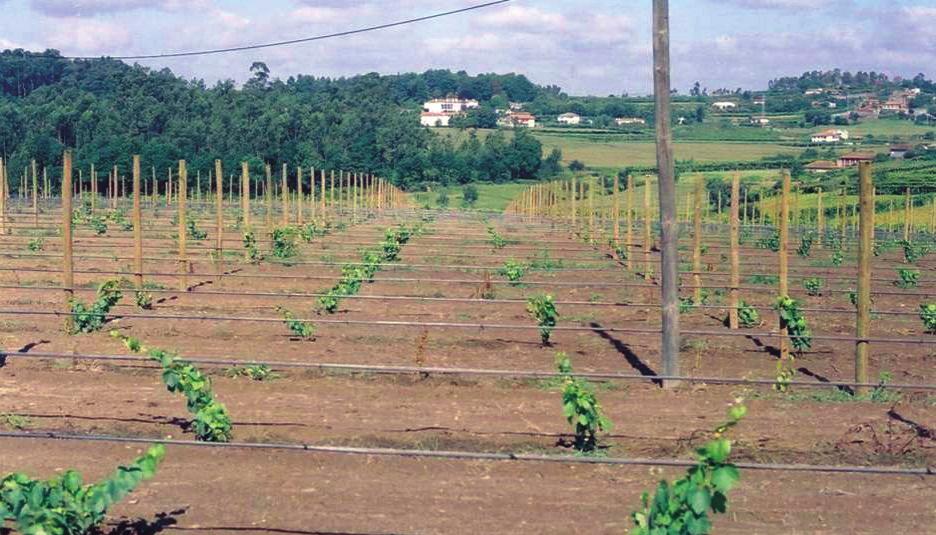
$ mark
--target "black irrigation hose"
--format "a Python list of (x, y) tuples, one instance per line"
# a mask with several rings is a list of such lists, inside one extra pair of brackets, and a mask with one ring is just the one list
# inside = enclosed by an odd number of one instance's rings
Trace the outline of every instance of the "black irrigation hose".
[[(347, 299), (436, 302), (453, 302), (494, 305), (499, 304), (527, 304), (527, 299), (497, 299), (408, 296), (366, 295), (356, 294), (342, 297)], [(201, 290), (197, 291), (164, 289), (146, 289), (145, 292), (179, 295), (258, 297), (295, 298), (314, 298), (328, 295), (324, 293), (274, 292), (246, 292)], [(659, 307), (659, 303), (635, 303), (596, 301), (575, 301), (555, 300), (556, 305), (632, 308)], [(0, 289), (14, 289), (44, 291), (61, 291), (62, 287), (54, 286), (5, 285), (0, 284)], [(805, 312), (815, 312), (854, 315), (856, 310), (827, 308), (800, 308)], [(919, 316), (919, 312), (873, 310), (874, 315)], [(728, 305), (704, 305), (693, 305), (693, 309), (727, 310), (732, 308)], [(95, 293), (95, 288), (74, 288), (74, 292)]]
[[(382, 320), (352, 320), (328, 319), (320, 318), (295, 318), (296, 321), (321, 324), (415, 327), (452, 328), (487, 330), (540, 330), (538, 325), (467, 323), (445, 322), (417, 322)], [(283, 323), (283, 318), (261, 317), (222, 316), (163, 315), (122, 313), (120, 314), (96, 314), (99, 316), (117, 319), (127, 318), (208, 321), (223, 321), (269, 323)], [(936, 338), (860, 338), (843, 336), (813, 335), (805, 338), (822, 341), (858, 342), (903, 344), (936, 345)], [(801, 338), (791, 334), (784, 335), (778, 332), (711, 331), (704, 330), (682, 330), (683, 335), (759, 338)], [(642, 329), (595, 326), (553, 326), (552, 331), (565, 331), (614, 332), (629, 334), (661, 334), (659, 329)], [(23, 310), (0, 310), (0, 315), (29, 315), (66, 317), (75, 315), (71, 312)], [(84, 314), (94, 316), (93, 312)]]
[[(481, 376), (522, 379), (549, 379), (563, 376), (555, 372), (466, 368), (375, 365), (328, 363), (222, 359), (209, 357), (185, 357), (185, 361), (200, 365), (220, 366), (264, 365), (274, 369), (295, 368), (345, 372), (350, 373), (370, 373), (388, 375), (414, 375), (418, 374), (437, 375)], [(775, 386), (777, 380), (732, 378), (708, 376), (645, 375), (602, 372), (575, 372), (576, 377), (594, 380), (613, 380), (651, 382), (670, 381), (730, 385)], [(149, 357), (130, 355), (100, 355), (57, 352), (28, 352), (0, 350), (0, 358), (50, 359), (65, 359), (120, 362), (154, 362)], [(812, 381), (792, 380), (785, 384), (810, 388), (879, 388), (884, 387), (888, 389), (924, 391), (936, 390), (936, 384), (861, 383), (846, 381)]]
[[(678, 459), (594, 457), (566, 455), (543, 455), (519, 453), (493, 453), (443, 450), (349, 447), (290, 443), (218, 442), (204, 442), (191, 440), (146, 438), (97, 434), (80, 434), (52, 432), (22, 432), (0, 431), (0, 438), (151, 444), (162, 444), (178, 446), (234, 449), (303, 451), (313, 453), (347, 454), (354, 455), (491, 461), (507, 461), (630, 466), (690, 467), (697, 465), (697, 461)], [(872, 475), (911, 476), (932, 476), (936, 474), (933, 468), (907, 468), (880, 466), (821, 465), (735, 462), (737, 468), (754, 470), (828, 473), (846, 473)]]

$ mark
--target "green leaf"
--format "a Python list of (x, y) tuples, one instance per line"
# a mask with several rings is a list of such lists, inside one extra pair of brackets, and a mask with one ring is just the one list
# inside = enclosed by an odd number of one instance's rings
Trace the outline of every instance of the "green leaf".
[(731, 450), (731, 444), (729, 440), (724, 438), (720, 438), (706, 443), (703, 449), (707, 458), (714, 463), (719, 464), (725, 462)]
[(707, 488), (701, 487), (692, 488), (687, 495), (687, 501), (691, 509), (698, 515), (705, 513), (709, 508), (711, 501), (711, 496)]
[(725, 465), (717, 468), (713, 471), (711, 481), (716, 490), (725, 493), (735, 486), (735, 485), (740, 479), (740, 471), (733, 465)]

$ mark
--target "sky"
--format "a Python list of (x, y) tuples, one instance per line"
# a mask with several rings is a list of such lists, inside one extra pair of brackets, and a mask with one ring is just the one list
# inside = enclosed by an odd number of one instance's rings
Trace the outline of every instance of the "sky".
[[(202, 78), (210, 83), (222, 79), (247, 80), (252, 61), (265, 61), (274, 77), (307, 74), (336, 77), (371, 72), (392, 74), (438, 68), (478, 72), (521, 72), (538, 84), (559, 86), (574, 95), (647, 94), (652, 89), (651, 0), (514, 0), (504, 5), (392, 29), (292, 46), (203, 57), (138, 61), (156, 70), (165, 67), (186, 78)], [(670, 0), (673, 85), (686, 93), (695, 80), (705, 87), (764, 89), (770, 79), (819, 69), (872, 70), (909, 78), (920, 72), (933, 79), (936, 62), (936, 0)], [(68, 56), (129, 55), (198, 50), (299, 38), (399, 20), (477, 4), (477, 0), (0, 0), (0, 48), (55, 49)]]

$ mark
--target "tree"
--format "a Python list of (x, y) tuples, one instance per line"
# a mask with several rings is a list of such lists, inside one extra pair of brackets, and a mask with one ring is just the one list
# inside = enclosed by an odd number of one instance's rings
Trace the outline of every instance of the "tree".
[(550, 178), (560, 174), (562, 171), (561, 163), (562, 155), (561, 150), (557, 148), (553, 148), (549, 155), (544, 160), (540, 168), (540, 177), (545, 178)]
[(478, 188), (473, 184), (465, 185), (462, 191), (462, 197), (463, 205), (467, 207), (473, 207), (477, 201), (479, 196)]
[(695, 121), (698, 123), (703, 123), (705, 116), (705, 107), (702, 105), (698, 105), (695, 111)]
[(571, 161), (568, 166), (569, 170), (575, 172), (579, 172), (583, 171), (587, 168), (584, 163), (576, 159)]

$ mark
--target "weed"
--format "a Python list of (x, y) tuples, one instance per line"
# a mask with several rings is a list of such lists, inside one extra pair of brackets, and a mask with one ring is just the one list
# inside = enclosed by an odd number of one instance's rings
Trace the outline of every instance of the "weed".
[(229, 369), (226, 373), (229, 377), (243, 377), (259, 382), (271, 380), (278, 378), (278, 374), (274, 373), (267, 365), (261, 364), (248, 364), (243, 366), (235, 366)]
[(738, 315), (739, 325), (745, 328), (752, 328), (760, 324), (760, 319), (758, 311), (754, 307), (749, 305), (744, 300), (739, 300), (737, 311)]
[(31, 426), (32, 424), (31, 420), (27, 417), (14, 414), (2, 414), (0, 417), (0, 421), (5, 427), (16, 430), (22, 430)]
[(520, 281), (524, 276), (528, 266), (520, 262), (510, 259), (505, 262), (503, 267), (498, 270), (498, 274), (504, 277), (510, 282), (512, 286), (518, 286)]
[(920, 304), (920, 317), (923, 322), (925, 332), (932, 334), (936, 334), (936, 303)]

